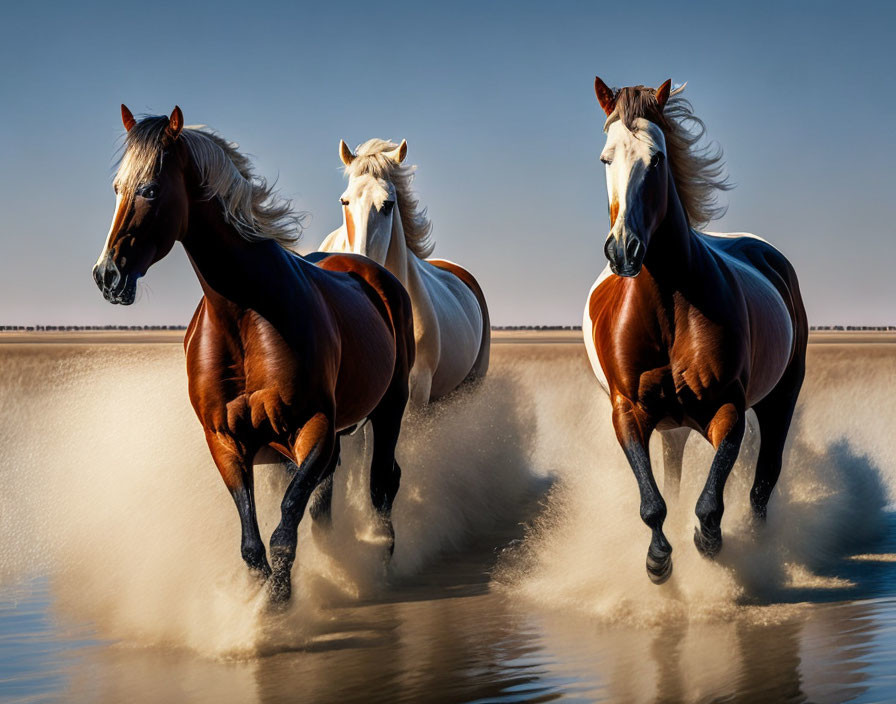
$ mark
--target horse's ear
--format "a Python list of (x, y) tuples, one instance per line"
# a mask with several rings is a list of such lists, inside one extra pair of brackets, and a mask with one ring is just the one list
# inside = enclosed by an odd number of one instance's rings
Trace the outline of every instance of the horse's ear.
[(349, 147), (344, 141), (345, 140), (340, 140), (339, 150), (341, 160), (345, 166), (349, 166), (354, 160), (356, 158)]
[(596, 76), (594, 83), (595, 92), (598, 100), (602, 108), (608, 117), (615, 110), (615, 96), (613, 90), (606, 85), (600, 78)]
[(408, 149), (406, 140), (402, 140), (401, 144), (395, 149), (384, 154), (397, 164), (401, 164), (406, 158)]
[(121, 115), (124, 128), (125, 127), (126, 131), (130, 131), (135, 125), (136, 121), (131, 112), (125, 104), (121, 104)]
[(170, 116), (169, 120), (169, 124), (166, 128), (166, 134), (173, 139), (176, 139), (182, 131), (184, 124), (184, 118), (181, 109), (176, 105)]
[(656, 89), (655, 97), (659, 106), (661, 111), (663, 110), (670, 96), (671, 88), (671, 78), (665, 81), (660, 87)]

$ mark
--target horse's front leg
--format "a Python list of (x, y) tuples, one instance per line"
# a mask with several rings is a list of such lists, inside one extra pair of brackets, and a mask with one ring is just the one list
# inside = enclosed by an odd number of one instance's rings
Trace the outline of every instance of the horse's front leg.
[(638, 484), (641, 499), (640, 514), (643, 521), (652, 531), (652, 537), (646, 561), (648, 575), (654, 583), (661, 584), (669, 578), (672, 572), (671, 547), (662, 530), (667, 511), (666, 505), (655, 481), (650, 460), (648, 446), (649, 438), (654, 426), (649, 420), (644, 412), (628, 399), (618, 396), (613, 403), (613, 423), (617, 438), (630, 464)]
[(241, 521), (241, 554), (251, 573), (263, 581), (272, 573), (268, 563), (265, 548), (260, 536), (257, 520), (254, 489), (254, 475), (252, 462), (254, 451), (250, 454), (229, 436), (206, 430), (206, 439), (213, 458), (223, 479), (235, 502)]
[(713, 557), (720, 551), (722, 545), (721, 520), (724, 509), (723, 496), (725, 484), (739, 453), (745, 429), (745, 410), (743, 400), (723, 404), (708, 425), (706, 432), (707, 438), (717, 450), (704, 488), (696, 504), (696, 512), (700, 525), (695, 530), (694, 540), (697, 548), (705, 557)]
[(328, 471), (332, 472), (335, 463), (331, 462), (335, 447), (335, 430), (332, 418), (323, 413), (318, 413), (304, 425), (295, 442), (294, 451), (298, 468), (289, 485), (281, 503), (281, 520), (271, 537), (270, 546), (273, 571), (269, 584), (270, 599), (274, 602), (286, 602), (291, 596), (291, 571), (296, 552), (298, 526), (312, 492)]

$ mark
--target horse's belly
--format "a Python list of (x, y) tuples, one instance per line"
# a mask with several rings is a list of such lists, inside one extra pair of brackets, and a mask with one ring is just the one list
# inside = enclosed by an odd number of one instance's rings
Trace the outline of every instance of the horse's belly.
[(341, 361), (335, 389), (337, 429), (343, 429), (364, 420), (379, 403), (392, 382), (395, 371), (396, 347), (394, 336), (371, 303), (368, 310), (354, 312), (359, 314), (356, 320), (344, 326), (341, 342)]
[[(469, 375), (478, 356), (482, 338), (482, 313), (475, 295), (461, 280), (452, 274), (440, 271), (439, 276), (444, 275), (446, 281), (428, 280), (428, 294), (424, 300), (430, 301), (438, 328), (437, 334), (430, 336), (425, 328), (417, 342), (417, 355), (415, 365), (431, 364), (433, 358), (438, 359), (432, 374), (431, 399), (443, 396), (455, 390)], [(431, 342), (431, 338), (438, 340), (438, 351), (427, 350)], [(416, 307), (421, 304), (412, 293), (412, 305)]]
[(794, 335), (792, 320), (789, 310), (778, 292), (770, 282), (758, 273), (742, 279), (749, 313), (752, 351), (749, 378), (746, 390), (748, 407), (755, 405), (773, 390), (785, 372), (791, 357)]

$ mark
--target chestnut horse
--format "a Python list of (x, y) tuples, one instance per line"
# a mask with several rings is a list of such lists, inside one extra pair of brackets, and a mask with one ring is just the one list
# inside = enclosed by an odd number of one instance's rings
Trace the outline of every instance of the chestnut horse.
[(457, 389), (462, 383), (483, 378), (488, 370), (490, 350), (490, 325), (488, 309), (482, 289), (469, 271), (451, 261), (429, 258), (434, 247), (430, 237), (431, 224), (410, 189), (414, 168), (403, 163), (407, 155), (407, 141), (398, 145), (381, 139), (370, 139), (352, 153), (344, 141), (340, 141), (340, 156), (350, 183), (340, 198), (344, 224), (326, 238), (319, 249), (328, 252), (352, 252), (367, 256), (390, 270), (408, 290), (412, 304), (416, 342), (416, 359), (409, 382), (412, 406), (420, 407)]
[(612, 90), (596, 77), (595, 92), (607, 116), (604, 128), (608, 138), (600, 160), (605, 163), (609, 198), (610, 230), (604, 249), (609, 264), (592, 287), (585, 307), (583, 330), (593, 370), (611, 399), (613, 428), (637, 479), (641, 499), (640, 516), (653, 532), (646, 565), (650, 579), (660, 584), (672, 574), (671, 547), (663, 533), (666, 505), (653, 476), (647, 443), (654, 429), (663, 432), (665, 489), (677, 493), (685, 441), (691, 429), (703, 435), (717, 451), (696, 507), (699, 527), (695, 532), (695, 545), (704, 556), (715, 557), (722, 545), (723, 488), (739, 452), (745, 428), (745, 410), (754, 409), (762, 439), (750, 498), (754, 516), (764, 520), (766, 507), (781, 470), (784, 445), (804, 375), (808, 325), (794, 268), (776, 248), (756, 236), (708, 234), (692, 229), (716, 216), (714, 192), (729, 187), (721, 175), (720, 155), (695, 148), (704, 130), (688, 103), (675, 95), (668, 80), (655, 90), (641, 86)]
[[(184, 338), (191, 403), (203, 427), (210, 452), (236, 505), (242, 524), (241, 554), (251, 571), (267, 582), (272, 601), (286, 601), (291, 594), (290, 574), (296, 551), (298, 525), (314, 488), (331, 476), (339, 459), (339, 435), (369, 417), (375, 435), (369, 488), (372, 501), (394, 543), (389, 513), (399, 485), (400, 471), (394, 453), (408, 396), (408, 375), (414, 359), (412, 316), (408, 295), (393, 274), (366, 258), (352, 255), (332, 255), (312, 264), (286, 248), (298, 238), (298, 223), (287, 202), (279, 200), (264, 180), (254, 176), (247, 158), (232, 145), (206, 129), (184, 128), (181, 110), (176, 107), (170, 117), (147, 117), (137, 122), (124, 105), (121, 113), (127, 133), (122, 162), (115, 180), (117, 203), (111, 229), (92, 275), (107, 301), (128, 305), (134, 302), (137, 281), (180, 240), (198, 276), (204, 294)], [(298, 466), (281, 503), (281, 519), (270, 540), (272, 570), (258, 529), (253, 484), (253, 461), (257, 452), (269, 446)], [(329, 506), (315, 499), (310, 510), (314, 519), (329, 519)]]

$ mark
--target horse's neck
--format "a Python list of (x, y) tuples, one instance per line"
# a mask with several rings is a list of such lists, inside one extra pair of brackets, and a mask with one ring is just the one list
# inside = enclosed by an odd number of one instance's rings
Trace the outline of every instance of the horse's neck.
[(386, 260), (383, 265), (401, 281), (404, 286), (408, 286), (409, 280), (416, 272), (416, 266), (419, 261), (413, 253), (408, 249), (399, 212), (396, 205), (393, 217), (390, 240), (386, 255)]
[(693, 259), (699, 243), (689, 225), (685, 211), (673, 182), (670, 176), (666, 216), (652, 236), (644, 260), (644, 265), (658, 282), (677, 287), (692, 280), (694, 264)]
[(226, 222), (215, 199), (198, 204), (193, 204), (188, 232), (183, 239), (183, 245), (197, 274), (204, 293), (211, 304), (231, 310), (233, 305), (242, 310), (251, 309), (268, 316), (268, 309), (287, 298), (286, 291), (297, 292), (296, 278), (303, 276), (303, 262), (297, 257), (292, 257), (272, 240), (251, 242), (242, 237), (233, 226)]

